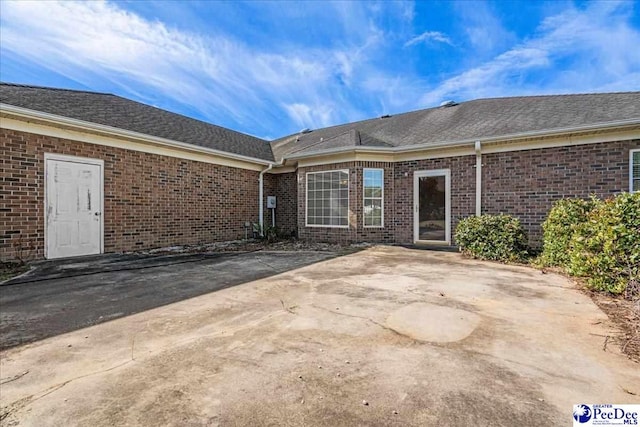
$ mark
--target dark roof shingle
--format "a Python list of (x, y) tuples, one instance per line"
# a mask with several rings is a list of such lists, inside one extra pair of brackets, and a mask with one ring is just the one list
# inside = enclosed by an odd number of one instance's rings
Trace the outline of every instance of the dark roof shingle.
[(0, 102), (15, 106), (83, 121), (104, 125), (148, 135), (263, 160), (272, 161), (273, 155), (269, 143), (265, 140), (154, 107), (111, 94), (2, 83), (0, 87)]
[(376, 146), (407, 147), (413, 145), (443, 144), (469, 140), (507, 136), (527, 132), (544, 132), (606, 123), (623, 120), (640, 120), (640, 92), (537, 96), (481, 99), (461, 103), (454, 106), (433, 108), (314, 130), (309, 133), (288, 136), (271, 142), (276, 158), (306, 154), (318, 154), (327, 149), (346, 148), (353, 145), (347, 138), (335, 138), (355, 130), (361, 134), (361, 146)]
[(325, 151), (353, 147), (408, 147), (414, 145), (437, 145), (477, 139), (497, 138), (528, 132), (552, 132), (568, 128), (602, 124), (623, 120), (640, 120), (640, 92), (512, 97), (471, 100), (453, 106), (432, 108), (318, 129), (308, 133), (295, 134), (269, 142), (258, 138), (110, 94), (12, 84), (0, 84), (0, 102), (29, 109), (108, 126), (268, 161), (279, 161), (288, 156), (321, 154)]

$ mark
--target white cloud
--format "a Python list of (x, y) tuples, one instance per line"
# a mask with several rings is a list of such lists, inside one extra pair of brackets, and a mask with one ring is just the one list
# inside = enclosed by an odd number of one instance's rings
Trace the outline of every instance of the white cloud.
[(458, 9), (460, 18), (459, 23), (461, 32), (466, 35), (475, 56), (484, 56), (494, 54), (513, 44), (516, 38), (514, 34), (506, 29), (503, 23), (494, 12), (489, 4), (484, 2), (458, 2), (455, 7)]
[[(134, 94), (145, 102), (155, 102), (164, 98), (184, 105), (216, 123), (247, 131), (263, 134), (286, 132), (281, 119), (285, 114), (294, 121), (294, 126), (318, 127), (361, 116), (353, 107), (333, 108), (334, 100), (345, 96), (340, 92), (353, 80), (357, 62), (366, 62), (366, 52), (381, 39), (375, 26), (361, 32), (354, 41), (335, 48), (296, 49), (263, 51), (228, 36), (195, 34), (171, 28), (158, 21), (151, 21), (108, 2), (23, 2), (3, 2), (1, 34), (3, 51), (46, 68), (91, 88), (119, 86), (126, 95)], [(339, 7), (345, 27), (350, 20), (363, 19), (361, 12), (346, 4)], [(275, 112), (273, 106), (291, 106)], [(274, 123), (279, 124), (282, 130), (274, 130)]]
[(433, 41), (447, 44), (453, 46), (452, 41), (444, 34), (440, 32), (436, 31), (426, 31), (421, 34), (412, 38), (406, 42), (404, 46), (407, 47), (421, 43)]
[[(434, 55), (433, 68), (419, 70), (411, 49), (397, 49), (399, 40), (407, 40), (412, 31), (413, 4), (389, 2), (346, 2), (310, 3), (288, 12), (301, 19), (297, 26), (308, 32), (302, 20), (313, 20), (318, 42), (305, 44), (286, 34), (274, 43), (267, 31), (262, 35), (251, 28), (246, 42), (214, 28), (208, 34), (182, 30), (123, 9), (122, 5), (105, 2), (3, 1), (0, 19), (0, 34), (3, 62), (10, 57), (13, 66), (35, 64), (96, 90), (119, 88), (118, 93), (171, 110), (180, 104), (188, 114), (200, 116), (218, 124), (254, 134), (279, 136), (306, 127), (313, 128), (440, 104), (443, 99), (460, 100), (488, 96), (640, 89), (640, 32), (629, 24), (632, 5), (608, 2), (592, 3), (584, 10), (571, 8), (544, 20), (532, 36), (518, 42), (486, 8), (462, 20), (467, 27), (454, 34), (460, 63), (457, 73), (446, 75), (442, 82), (433, 84), (440, 58)], [(405, 42), (407, 46), (430, 42), (454, 45), (449, 35), (434, 31), (427, 31)], [(259, 3), (269, 20), (274, 20), (281, 7), (278, 3)], [(468, 36), (471, 49), (462, 53), (464, 35)], [(340, 35), (328, 43), (323, 36)]]
[[(511, 48), (480, 65), (464, 71), (448, 79), (426, 93), (420, 100), (421, 106), (434, 106), (444, 99), (454, 99), (461, 100), (478, 97), (520, 95), (527, 94), (593, 92), (612, 90), (640, 90), (640, 68), (640, 31), (628, 25), (625, 4), (605, 3), (595, 3), (585, 10), (570, 9), (562, 13), (549, 17), (542, 22), (535, 36)], [(537, 79), (533, 75), (542, 69), (546, 77)]]
[(290, 117), (304, 128), (308, 128), (312, 129), (329, 126), (336, 122), (333, 114), (334, 110), (332, 106), (324, 104), (309, 105), (301, 103), (292, 103), (283, 106)]

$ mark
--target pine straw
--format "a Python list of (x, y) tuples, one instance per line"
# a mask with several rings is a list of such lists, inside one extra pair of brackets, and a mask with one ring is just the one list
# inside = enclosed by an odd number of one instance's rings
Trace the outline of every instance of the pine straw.
[(598, 306), (621, 331), (619, 335), (610, 337), (608, 341), (619, 346), (622, 352), (632, 360), (640, 363), (640, 296), (635, 288), (637, 284), (633, 282), (630, 284), (631, 292), (627, 292), (627, 295), (613, 295), (608, 293), (584, 290)]

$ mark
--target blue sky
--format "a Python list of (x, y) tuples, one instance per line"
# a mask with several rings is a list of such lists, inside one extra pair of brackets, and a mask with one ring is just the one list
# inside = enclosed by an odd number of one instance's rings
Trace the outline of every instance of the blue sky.
[(520, 95), (640, 90), (640, 4), (636, 2), (565, 2), (561, 1), (455, 2), (370, 2), (360, 1), (338, 2), (309, 1), (299, 2), (148, 1), (100, 2), (64, 2), (50, 1), (0, 1), (0, 77), (3, 81), (109, 92), (268, 139), (307, 129), (436, 106), (442, 101)]

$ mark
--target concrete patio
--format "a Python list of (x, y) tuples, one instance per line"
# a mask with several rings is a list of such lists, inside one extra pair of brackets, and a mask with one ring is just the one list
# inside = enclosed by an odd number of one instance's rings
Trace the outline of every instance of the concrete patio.
[(438, 425), (551, 426), (571, 424), (574, 403), (637, 403), (640, 367), (617, 352), (612, 344), (603, 352), (604, 335), (616, 333), (606, 316), (566, 278), (528, 268), (465, 259), (455, 253), (423, 251), (397, 247), (376, 247), (142, 312), (1, 352), (1, 399), (3, 424), (31, 426), (84, 425), (102, 426), (133, 425)]

